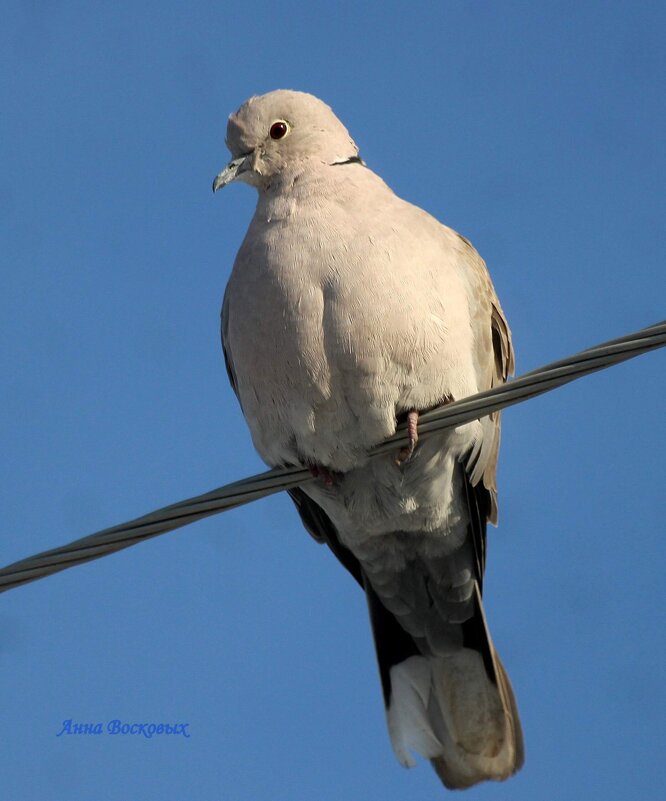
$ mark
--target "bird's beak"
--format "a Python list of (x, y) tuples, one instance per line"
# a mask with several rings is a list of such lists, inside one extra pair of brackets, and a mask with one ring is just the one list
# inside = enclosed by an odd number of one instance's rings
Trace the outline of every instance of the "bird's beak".
[(231, 161), (215, 178), (212, 185), (213, 192), (215, 192), (237, 179), (243, 173), (252, 169), (251, 162), (252, 153), (246, 153)]

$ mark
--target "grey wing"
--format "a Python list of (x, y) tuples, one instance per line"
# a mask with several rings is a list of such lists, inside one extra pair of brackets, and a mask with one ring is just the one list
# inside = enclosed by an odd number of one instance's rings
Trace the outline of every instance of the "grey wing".
[(360, 562), (348, 548), (341, 543), (337, 530), (325, 511), (299, 488), (287, 491), (296, 506), (304, 526), (316, 541), (326, 544), (340, 562), (350, 573), (366, 594), (375, 643), (384, 700), (388, 707), (391, 693), (390, 669), (420, 652), (414, 640), (405, 630), (397, 618), (386, 608), (373, 588)]
[(364, 578), (360, 563), (349, 549), (342, 544), (338, 536), (337, 530), (324, 510), (298, 487), (287, 491), (294, 503), (304, 526), (308, 532), (317, 542), (328, 545), (330, 549), (343, 566), (347, 569), (360, 586), (364, 587)]
[[(461, 237), (464, 244), (463, 257), (464, 270), (469, 286), (469, 302), (475, 345), (474, 358), (480, 392), (506, 382), (515, 369), (515, 362), (510, 330), (489, 276), (485, 263), (467, 240)], [(476, 487), (481, 482), (490, 494), (489, 522), (497, 524), (497, 502), (496, 471), (500, 440), (500, 412), (494, 412), (482, 419), (483, 437), (478, 448), (471, 453), (467, 468), (472, 485)]]
[(230, 350), (228, 344), (229, 307), (228, 300), (228, 289), (224, 296), (221, 312), (221, 341), (226, 369), (230, 384), (240, 404), (240, 400), (236, 375), (234, 368)]

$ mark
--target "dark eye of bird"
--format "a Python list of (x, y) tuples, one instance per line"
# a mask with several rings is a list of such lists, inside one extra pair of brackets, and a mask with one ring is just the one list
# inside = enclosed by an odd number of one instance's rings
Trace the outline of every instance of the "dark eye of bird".
[(285, 136), (288, 130), (287, 122), (281, 121), (276, 121), (271, 125), (269, 133), (271, 138), (275, 140), (279, 140)]

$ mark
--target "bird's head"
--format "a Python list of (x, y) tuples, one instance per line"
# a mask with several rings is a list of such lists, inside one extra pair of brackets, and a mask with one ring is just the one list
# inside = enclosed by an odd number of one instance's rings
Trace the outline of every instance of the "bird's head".
[(234, 181), (239, 180), (261, 189), (269, 185), (275, 177), (290, 171), (303, 172), (309, 165), (336, 164), (359, 160), (358, 149), (346, 129), (327, 105), (310, 94), (288, 90), (277, 90), (267, 94), (250, 98), (228, 120), (226, 143), (231, 152), (232, 160), (213, 182), (213, 192)]

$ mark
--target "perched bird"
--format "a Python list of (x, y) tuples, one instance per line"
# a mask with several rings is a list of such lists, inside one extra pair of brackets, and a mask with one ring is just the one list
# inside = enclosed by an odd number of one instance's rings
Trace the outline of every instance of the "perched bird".
[[(290, 492), (309, 534), (328, 546), (366, 592), (392, 745), (402, 765), (413, 766), (413, 751), (429, 759), (446, 787), (463, 789), (481, 781), (506, 779), (523, 765), (523, 738), (513, 691), (490, 637), (481, 603), (487, 521), (497, 523), (496, 470), (500, 433), (499, 413), (418, 441), (418, 413), (503, 383), (514, 368), (510, 332), (482, 259), (466, 239), (398, 196), (363, 162), (349, 133), (327, 105), (310, 94), (281, 90), (249, 99), (229, 118), (226, 141), (233, 159), (212, 183), (215, 191), (235, 180), (258, 189), (258, 205), (234, 264), (222, 307), (222, 340), (227, 369), (260, 456), (271, 466), (306, 464), (317, 478)], [(368, 450), (395, 432), (398, 421), (408, 422), (409, 447), (393, 455), (368, 458)]]

